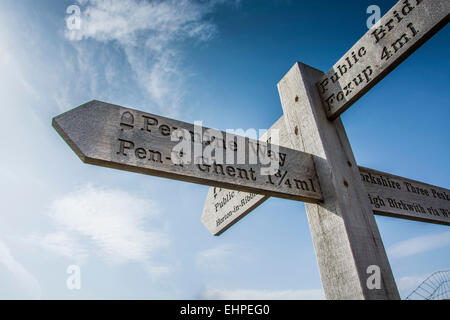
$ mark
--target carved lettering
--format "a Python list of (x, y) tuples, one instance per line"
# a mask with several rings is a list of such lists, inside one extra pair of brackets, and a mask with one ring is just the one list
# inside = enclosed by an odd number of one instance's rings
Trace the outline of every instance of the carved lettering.
[(439, 29), (446, 25), (450, 9), (450, 2), (446, 0), (431, 0), (427, 1), (415, 0), (400, 0), (324, 75), (316, 84), (325, 110), (329, 119), (332, 120), (336, 118), (360, 98), (366, 92), (370, 89), (427, 40)]

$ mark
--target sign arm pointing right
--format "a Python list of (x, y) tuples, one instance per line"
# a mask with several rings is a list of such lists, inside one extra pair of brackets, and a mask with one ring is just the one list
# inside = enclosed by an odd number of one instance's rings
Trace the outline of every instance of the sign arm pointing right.
[(330, 121), (335, 119), (346, 110), (422, 45), (450, 21), (450, 0), (401, 0), (390, 10), (317, 82), (317, 87), (321, 96), (321, 100)]

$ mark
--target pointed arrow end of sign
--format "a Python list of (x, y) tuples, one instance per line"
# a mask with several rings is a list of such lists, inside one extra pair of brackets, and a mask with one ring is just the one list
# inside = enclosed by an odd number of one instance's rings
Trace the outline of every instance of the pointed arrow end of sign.
[(57, 116), (52, 119), (52, 126), (77, 155), (84, 163), (90, 163), (89, 158), (83, 150), (83, 146), (85, 143), (85, 139), (83, 139), (90, 131), (88, 125), (92, 119), (88, 110), (92, 109), (93, 106), (103, 104), (103, 102), (96, 100), (92, 100)]

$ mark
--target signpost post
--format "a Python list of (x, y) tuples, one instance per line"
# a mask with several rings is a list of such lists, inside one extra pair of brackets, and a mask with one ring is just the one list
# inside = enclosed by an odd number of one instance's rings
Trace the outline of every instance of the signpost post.
[[(292, 145), (297, 149), (313, 154), (324, 202), (314, 205), (305, 205), (326, 299), (399, 299), (399, 295), (384, 247), (366, 194), (360, 178), (358, 168), (341, 120), (337, 119), (332, 122), (328, 120), (315, 84), (324, 73), (303, 64), (296, 63), (278, 84), (286, 125)], [(367, 285), (368, 273), (375, 266), (380, 272), (382, 283), (379, 289), (373, 290)]]
[[(326, 74), (307, 65), (296, 63), (278, 84), (284, 116), (276, 122), (269, 132), (258, 141), (94, 100), (54, 118), (53, 126), (80, 158), (86, 163), (212, 186), (208, 193), (201, 220), (212, 234), (220, 234), (271, 196), (306, 202), (306, 208), (326, 299), (399, 299), (399, 295), (373, 213), (406, 219), (450, 225), (450, 190), (374, 170), (357, 166), (352, 150), (339, 115), (371, 88), (449, 21), (450, 0), (401, 0)], [(368, 285), (369, 270), (380, 270), (381, 286), (375, 289)], [(278, 129), (279, 145), (267, 143)]]

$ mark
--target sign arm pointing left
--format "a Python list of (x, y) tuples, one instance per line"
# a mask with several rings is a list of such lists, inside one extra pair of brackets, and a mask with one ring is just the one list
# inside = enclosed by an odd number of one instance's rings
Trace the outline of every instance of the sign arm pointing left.
[[(94, 100), (53, 118), (53, 126), (83, 162), (106, 167), (212, 186), (313, 203), (321, 201), (322, 197), (313, 161), (312, 155), (302, 152), (269, 144), (264, 145), (254, 140), (223, 132), (197, 126), (187, 123), (99, 101)], [(172, 134), (180, 130), (190, 135), (186, 140), (190, 146), (183, 153), (193, 155), (186, 161), (177, 163), (174, 159), (183, 152), (174, 154), (174, 149), (182, 140), (172, 139)], [(266, 174), (267, 164), (259, 158), (251, 161), (251, 150), (256, 149), (258, 156), (263, 148), (274, 158), (278, 167), (276, 173)], [(208, 157), (205, 150), (214, 145), (214, 162), (204, 162)], [(217, 156), (226, 153), (226, 160)], [(196, 150), (200, 146), (200, 154), (196, 156)], [(226, 142), (233, 142), (232, 146), (227, 147)]]

